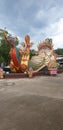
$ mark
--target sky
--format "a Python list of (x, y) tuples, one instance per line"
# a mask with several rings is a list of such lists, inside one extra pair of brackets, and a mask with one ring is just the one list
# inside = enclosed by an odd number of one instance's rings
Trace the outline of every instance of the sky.
[(0, 0), (0, 29), (4, 29), (6, 26), (6, 28), (8, 31), (9, 32), (15, 36), (17, 36), (21, 43), (24, 39), (25, 35), (30, 35), (30, 38), (32, 42), (34, 42), (33, 48), (37, 48), (37, 45), (42, 41), (47, 38), (52, 38), (53, 40), (54, 49), (61, 48), (63, 48), (63, 0)]

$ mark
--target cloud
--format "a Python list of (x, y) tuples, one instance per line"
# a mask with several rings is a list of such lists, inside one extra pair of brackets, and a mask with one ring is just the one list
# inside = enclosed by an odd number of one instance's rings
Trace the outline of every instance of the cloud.
[(62, 17), (58, 23), (56, 23), (57, 28), (56, 26), (56, 31), (55, 32), (56, 34), (52, 36), (54, 44), (54, 47), (57, 48), (63, 48), (63, 19)]
[(34, 46), (37, 50), (36, 45), (37, 47), (38, 43), (47, 38), (52, 38), (54, 47), (54, 49), (63, 47), (63, 19), (62, 17), (59, 21), (52, 24), (51, 24), (43, 29), (44, 30), (40, 29), (35, 28), (35, 30), (33, 27), (31, 31), (32, 33), (33, 31), (32, 36), (36, 44)]
[(63, 44), (63, 18), (60, 18), (60, 20), (52, 24), (45, 29), (46, 35), (47, 37), (51, 37), (53, 40), (54, 48), (61, 48)]
[(36, 0), (35, 1), (33, 0), (17, 0), (19, 1), (13, 0), (3, 0), (5, 1), (0, 1), (0, 28), (2, 28), (6, 27), (7, 29), (8, 30), (14, 34), (20, 37), (21, 40), (24, 40), (24, 36), (27, 34), (29, 34), (31, 38), (32, 42), (33, 40), (35, 44), (34, 46), (36, 49), (37, 44), (44, 39), (48, 37), (49, 37), (53, 38), (54, 46), (54, 48), (62, 47), (63, 41), (62, 35), (63, 33), (63, 27), (62, 29), (63, 25), (63, 0), (47, 0), (49, 1), (45, 0), (38, 0), (40, 1)]

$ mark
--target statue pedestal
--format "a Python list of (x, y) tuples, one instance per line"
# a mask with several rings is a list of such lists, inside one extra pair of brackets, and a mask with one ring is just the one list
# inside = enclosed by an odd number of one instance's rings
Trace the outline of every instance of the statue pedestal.
[(33, 74), (31, 73), (29, 73), (29, 78), (32, 78), (33, 76)]
[(57, 69), (52, 69), (54, 68), (50, 69), (49, 70), (49, 74), (52, 75), (57, 75)]
[(29, 75), (29, 78), (32, 78), (33, 76), (33, 70), (30, 66), (29, 70), (29, 74), (28, 72)]
[(3, 70), (4, 69), (0, 68), (0, 79), (4, 78), (3, 77)]

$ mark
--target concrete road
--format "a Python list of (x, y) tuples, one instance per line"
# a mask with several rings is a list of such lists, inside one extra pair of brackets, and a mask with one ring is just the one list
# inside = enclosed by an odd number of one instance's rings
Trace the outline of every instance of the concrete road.
[(24, 78), (22, 79), (0, 79), (0, 130), (63, 130), (63, 74), (59, 74), (55, 77), (51, 76), (52, 77), (48, 76), (35, 77), (31, 79)]

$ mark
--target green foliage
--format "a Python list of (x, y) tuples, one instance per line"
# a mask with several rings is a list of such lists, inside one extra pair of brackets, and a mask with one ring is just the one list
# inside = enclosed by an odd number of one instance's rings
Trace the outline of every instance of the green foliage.
[(11, 47), (9, 46), (11, 45), (8, 45), (5, 39), (3, 39), (1, 40), (0, 53), (0, 57), (1, 61), (0, 59), (0, 64), (3, 63), (5, 64), (3, 65), (8, 65), (10, 62), (10, 57), (9, 52)]
[(59, 55), (63, 55), (63, 48), (59, 48), (55, 50), (54, 51)]
[[(0, 30), (0, 46), (1, 44), (1, 40), (4, 39), (5, 39), (4, 36), (3, 31), (5, 30), (1, 29)], [(5, 31), (8, 36), (12, 35), (10, 34), (6, 31)]]
[(15, 46), (17, 46), (19, 42), (18, 38), (16, 36), (16, 40), (14, 42)]
[[(10, 55), (9, 54), (11, 47), (7, 42), (4, 36), (3, 31), (4, 30), (0, 29), (0, 66), (2, 62), (4, 65), (9, 65), (10, 61)], [(15, 46), (18, 45), (18, 38), (16, 37), (14, 41)], [(11, 36), (11, 37), (13, 36), (9, 33), (7, 32), (9, 31), (5, 31), (7, 35), (7, 36)]]
[(31, 50), (30, 51), (30, 60), (31, 58), (31, 57), (35, 55), (35, 50), (33, 49)]
[(1, 55), (0, 57), (0, 64), (3, 63), (4, 63), (4, 59)]

